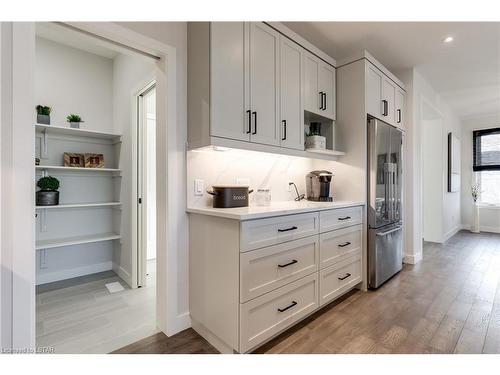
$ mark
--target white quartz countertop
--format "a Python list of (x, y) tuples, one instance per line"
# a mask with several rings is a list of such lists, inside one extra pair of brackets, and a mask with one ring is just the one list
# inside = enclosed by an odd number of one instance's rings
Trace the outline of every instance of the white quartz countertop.
[(272, 202), (270, 206), (254, 206), (235, 208), (227, 208), (199, 207), (191, 207), (187, 209), (187, 213), (193, 213), (239, 220), (248, 220), (293, 214), (326, 210), (349, 207), (362, 206), (366, 203), (362, 202), (343, 201), (329, 202), (322, 202), (302, 201), (298, 202), (292, 201), (284, 201), (282, 202)]

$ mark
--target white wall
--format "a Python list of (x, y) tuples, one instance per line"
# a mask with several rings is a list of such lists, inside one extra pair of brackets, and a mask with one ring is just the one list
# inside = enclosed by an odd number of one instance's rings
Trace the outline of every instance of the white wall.
[(122, 205), (122, 210), (120, 232), (122, 237), (120, 246), (115, 247), (113, 258), (113, 268), (129, 285), (133, 285), (132, 270), (136, 265), (137, 257), (136, 248), (131, 244), (136, 243), (133, 235), (135, 222), (132, 216), (135, 212), (132, 206), (134, 204), (136, 191), (133, 186), (133, 174), (135, 170), (132, 159), (135, 148), (134, 142), (136, 129), (136, 122), (134, 96), (150, 82), (155, 77), (155, 62), (149, 58), (119, 54), (113, 61), (113, 106), (113, 131), (122, 134), (122, 140), (119, 165), (122, 171), (120, 198)]
[[(500, 116), (492, 115), (467, 119), (462, 121), (462, 128), (461, 147), (462, 151), (461, 160), (461, 207), (462, 205), (461, 221), (464, 228), (470, 228), (472, 217), (473, 202), (471, 196), (471, 187), (473, 175), (472, 167), (473, 163), (473, 145), (472, 134), (473, 130), (491, 128), (500, 126)], [(480, 207), (480, 230), (491, 232), (500, 232), (500, 209), (496, 207)]]
[[(440, 96), (418, 71), (418, 69), (410, 69), (397, 73), (398, 77), (404, 82), (407, 90), (407, 117), (408, 121), (405, 140), (406, 154), (405, 168), (407, 172), (405, 176), (405, 262), (416, 263), (422, 259), (423, 219), (423, 190), (422, 153), (425, 152), (425, 147), (422, 143), (422, 122), (429, 119), (426, 106), (430, 106), (438, 112), (443, 121), (442, 137), (443, 147), (443, 161), (447, 147), (447, 141), (446, 134), (452, 130), (460, 139), (460, 123), (456, 116)], [(442, 189), (442, 203), (443, 207), (442, 224), (442, 238), (445, 239), (460, 229), (460, 193), (450, 193), (446, 192), (447, 183), (444, 183)], [(446, 177), (447, 160), (443, 165), (443, 181)]]
[(68, 126), (66, 116), (71, 113), (80, 115), (85, 122), (81, 126), (82, 128), (105, 131), (113, 130), (112, 95), (113, 63), (110, 59), (57, 43), (37, 36), (36, 41), (35, 96), (37, 104), (52, 106), (51, 125)]

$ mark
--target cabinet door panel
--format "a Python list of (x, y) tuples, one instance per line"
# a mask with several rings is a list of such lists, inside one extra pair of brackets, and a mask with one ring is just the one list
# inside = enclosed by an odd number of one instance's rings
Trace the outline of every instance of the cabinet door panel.
[(250, 28), (250, 103), (252, 114), (252, 125), (251, 142), (274, 145), (279, 145), (280, 141), (279, 137), (278, 116), (278, 96), (279, 92), (278, 87), (278, 64), (279, 34), (275, 31), (266, 25), (261, 23), (251, 23)]
[(304, 56), (304, 93), (305, 101), (304, 105), (306, 110), (313, 113), (319, 114), (320, 112), (321, 101), (319, 93), (318, 72), (319, 74), (319, 63), (316, 58), (308, 53), (305, 53)]
[(281, 146), (284, 147), (302, 150), (304, 149), (304, 123), (302, 103), (302, 51), (301, 47), (281, 36), (280, 51), (280, 94), (281, 100), (280, 104), (281, 120)]
[(395, 124), (395, 105), (396, 89), (396, 85), (388, 78), (384, 76), (382, 84), (382, 97), (387, 103), (385, 104), (387, 108), (386, 107), (386, 112), (382, 114), (384, 121), (385, 121), (391, 124)]
[(366, 73), (366, 101), (367, 113), (377, 118), (381, 119), (383, 118), (382, 113), (382, 86), (383, 76), (381, 72), (374, 66), (367, 62)]
[(395, 112), (395, 118), (396, 126), (404, 130), (405, 126), (405, 120), (404, 116), (405, 112), (405, 93), (402, 89), (398, 88), (396, 90)]
[(324, 93), (324, 97), (325, 101), (321, 114), (326, 117), (331, 119), (335, 119), (335, 68), (324, 63), (321, 63), (319, 69), (319, 91)]
[(248, 120), (246, 116), (245, 93), (245, 53), (244, 48), (245, 26), (243, 22), (212, 22), (211, 27), (211, 121), (210, 135), (239, 140), (249, 140), (248, 127)]

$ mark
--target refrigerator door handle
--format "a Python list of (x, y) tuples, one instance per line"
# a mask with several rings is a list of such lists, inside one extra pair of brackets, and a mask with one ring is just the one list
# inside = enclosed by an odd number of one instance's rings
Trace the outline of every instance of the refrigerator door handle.
[(397, 227), (387, 231), (383, 232), (376, 233), (377, 236), (381, 236), (382, 237), (395, 232), (400, 230), (403, 228), (400, 226)]

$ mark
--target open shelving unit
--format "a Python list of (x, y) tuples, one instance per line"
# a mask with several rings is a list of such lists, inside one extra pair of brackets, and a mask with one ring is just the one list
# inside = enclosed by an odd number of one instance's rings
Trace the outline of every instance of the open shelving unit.
[[(41, 263), (48, 256), (57, 257), (69, 250), (76, 260), (87, 251), (114, 251), (122, 246), (118, 241), (122, 238), (120, 230), (122, 204), (120, 197), (122, 178), (122, 170), (118, 167), (120, 155), (122, 136), (116, 133), (40, 124), (35, 124), (37, 152), (36, 157), (40, 158), (40, 165), (34, 165), (37, 178), (50, 175), (60, 179), (60, 204), (52, 206), (35, 206), (37, 224), (36, 241), (35, 247)], [(64, 152), (79, 153), (99, 153), (104, 155), (104, 168), (64, 167)], [(62, 249), (51, 253), (45, 253), (51, 249)], [(108, 244), (96, 245), (99, 242), (111, 242)], [(88, 245), (83, 248), (76, 245)]]

